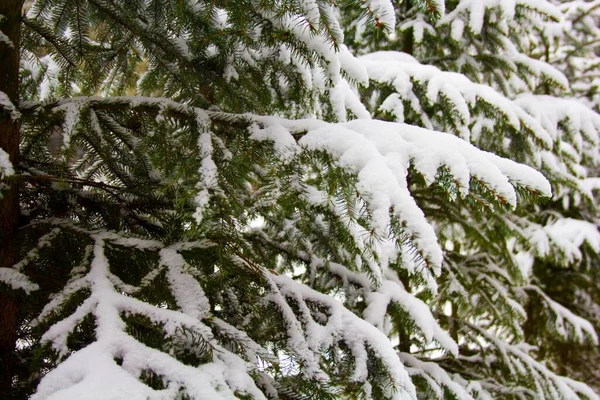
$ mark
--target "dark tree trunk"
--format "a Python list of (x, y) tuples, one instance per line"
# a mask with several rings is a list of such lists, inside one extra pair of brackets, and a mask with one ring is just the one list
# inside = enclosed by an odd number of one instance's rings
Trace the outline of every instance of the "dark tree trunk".
[[(4, 92), (16, 106), (19, 102), (18, 90), (19, 86), (19, 53), (21, 13), (23, 0), (0, 0), (0, 29), (11, 41), (13, 46), (0, 42), (0, 91)], [(0, 291), (0, 399), (11, 398), (13, 381), (16, 364), (15, 353), (18, 325), (18, 317), (20, 305), (18, 294), (3, 287)], [(3, 192), (0, 201), (0, 267), (9, 268), (15, 264), (18, 256), (15, 240), (17, 231), (20, 212), (18, 186), (12, 182), (9, 190)], [(0, 109), (0, 147), (9, 155), (13, 166), (17, 166), (19, 155), (20, 127), (19, 122), (12, 119), (10, 113)]]

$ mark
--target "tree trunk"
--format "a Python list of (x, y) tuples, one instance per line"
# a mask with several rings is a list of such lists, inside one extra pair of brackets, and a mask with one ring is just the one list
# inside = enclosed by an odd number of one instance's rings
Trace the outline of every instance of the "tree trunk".
[[(11, 40), (12, 47), (0, 41), (0, 90), (8, 96), (12, 103), (18, 106), (20, 26), (23, 0), (0, 0), (0, 13), (3, 17), (0, 21), (0, 30)], [(0, 398), (11, 398), (14, 372), (16, 365), (15, 350), (18, 326), (19, 302), (18, 293), (4, 287), (0, 289)], [(17, 231), (20, 212), (18, 188), (16, 182), (10, 184), (10, 189), (3, 191), (0, 201), (0, 268), (10, 268), (16, 263), (18, 254), (15, 241)], [(13, 166), (17, 166), (19, 155), (20, 129), (20, 123), (12, 119), (10, 113), (0, 109), (0, 146), (9, 156)]]

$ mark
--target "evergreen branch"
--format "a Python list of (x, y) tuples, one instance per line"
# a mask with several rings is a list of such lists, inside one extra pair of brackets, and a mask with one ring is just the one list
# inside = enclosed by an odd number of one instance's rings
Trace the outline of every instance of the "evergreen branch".
[(584, 48), (589, 47), (591, 47), (591, 49), (595, 49), (599, 44), (600, 46), (600, 38), (596, 38), (598, 39), (594, 39), (587, 41), (579, 43), (578, 45), (566, 54), (565, 53), (564, 59), (568, 59), (567, 60), (573, 56), (578, 52)]
[(38, 113), (46, 113), (51, 112), (55, 109), (66, 104), (77, 103), (81, 104), (82, 108), (91, 108), (97, 110), (119, 110), (136, 109), (158, 113), (162, 113), (166, 111), (172, 116), (182, 119), (195, 119), (199, 113), (204, 113), (214, 120), (229, 124), (241, 126), (245, 126), (253, 121), (252, 115), (229, 113), (204, 109), (177, 102), (170, 99), (133, 96), (115, 96), (111, 97), (75, 97), (60, 99), (55, 99), (43, 102), (30, 102), (32, 101), (21, 102), (22, 112), (27, 115), (35, 115)]
[(311, 256), (307, 253), (300, 251), (295, 251), (282, 244), (269, 239), (266, 233), (254, 231), (247, 236), (251, 240), (257, 240), (261, 243), (282, 252), (293, 259), (300, 261), (308, 266), (318, 264), (329, 265), (328, 272), (339, 277), (343, 280), (349, 280), (358, 286), (370, 291), (372, 285), (368, 277), (351, 271), (346, 267), (340, 264), (322, 260)]
[(102, 12), (116, 22), (139, 37), (148, 41), (171, 57), (175, 57), (179, 62), (188, 63), (189, 61), (182, 57), (180, 53), (176, 50), (179, 47), (167, 37), (156, 35), (146, 29), (147, 24), (142, 21), (137, 17), (136, 18), (126, 19), (127, 13), (122, 10), (117, 8), (114, 4), (110, 4), (103, 0), (87, 0), (92, 4), (98, 8)]
[(73, 55), (72, 53), (71, 46), (61, 38), (55, 35), (49, 27), (42, 21), (38, 19), (31, 19), (23, 16), (22, 20), (23, 24), (46, 40), (47, 42), (51, 44), (67, 63), (73, 68), (77, 68), (79, 63)]
[(571, 22), (574, 27), (577, 23), (578, 23), (584, 18), (591, 14), (592, 13), (596, 10), (600, 8), (600, 3), (597, 3), (590, 7), (584, 12), (580, 14), (574, 19)]
[(94, 187), (106, 190), (114, 194), (114, 191), (121, 191), (125, 188), (111, 185), (100, 182), (83, 179), (74, 178), (68, 177), (61, 177), (46, 175), (18, 175), (18, 174), (11, 177), (11, 179), (22, 181), (44, 181), (60, 183), (69, 183), (81, 185)]

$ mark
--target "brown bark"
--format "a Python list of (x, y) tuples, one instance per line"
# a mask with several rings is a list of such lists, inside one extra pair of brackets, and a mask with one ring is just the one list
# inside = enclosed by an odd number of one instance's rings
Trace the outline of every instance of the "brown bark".
[[(3, 17), (0, 21), (0, 29), (11, 41), (14, 46), (10, 46), (5, 43), (0, 43), (0, 91), (4, 92), (14, 104), (18, 106), (19, 98), (18, 94), (19, 84), (19, 55), (21, 11), (23, 4), (23, 0), (0, 0), (0, 13)], [(0, 398), (12, 398), (12, 383), (16, 366), (15, 349), (18, 326), (19, 303), (18, 293), (4, 288), (0, 290)], [(14, 182), (8, 191), (4, 191), (0, 200), (0, 267), (9, 268), (15, 264), (18, 256), (15, 240), (17, 232), (20, 213), (18, 186)], [(20, 127), (19, 122), (12, 119), (10, 113), (0, 109), (0, 146), (9, 156), (13, 166), (17, 166), (19, 155)]]

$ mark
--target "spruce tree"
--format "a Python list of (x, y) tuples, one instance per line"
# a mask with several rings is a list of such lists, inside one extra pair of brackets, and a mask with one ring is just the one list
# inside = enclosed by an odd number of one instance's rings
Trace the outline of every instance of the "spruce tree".
[(597, 186), (599, 118), (594, 84), (596, 3), (555, 3), (544, 0), (402, 0), (282, 0), (278, 1), (118, 0), (2, 0), (0, 7), (0, 339), (0, 394), (3, 398), (62, 399), (213, 399), (228, 398), (267, 399), (598, 399), (581, 365), (563, 361), (571, 342), (597, 349), (600, 302), (596, 276), (600, 243), (593, 195)]
[[(544, 207), (546, 216), (540, 220), (547, 225), (570, 225), (574, 229), (568, 234), (580, 248), (572, 248), (564, 252), (567, 257), (536, 259), (533, 265), (534, 278), (549, 296), (578, 315), (590, 321), (598, 333), (600, 326), (600, 290), (597, 267), (598, 263), (596, 231), (598, 210), (594, 196), (598, 194), (598, 167), (594, 153), (590, 153), (581, 164), (575, 181), (576, 189), (563, 188), (553, 203)], [(557, 66), (569, 79), (572, 95), (594, 110), (598, 111), (598, 83), (596, 70), (599, 62), (597, 51), (600, 35), (597, 25), (600, 15), (598, 2), (579, 2), (556, 3), (565, 17), (537, 33), (533, 54), (542, 59)], [(587, 365), (597, 365), (600, 361), (600, 353), (597, 345), (589, 342), (565, 344), (564, 335), (544, 335), (543, 325), (547, 319), (534, 304), (529, 305), (536, 317), (529, 318), (527, 325), (530, 338), (538, 345), (540, 352), (558, 372), (587, 382), (600, 392), (600, 372), (595, 368), (589, 369)], [(581, 240), (587, 236), (588, 242)]]

